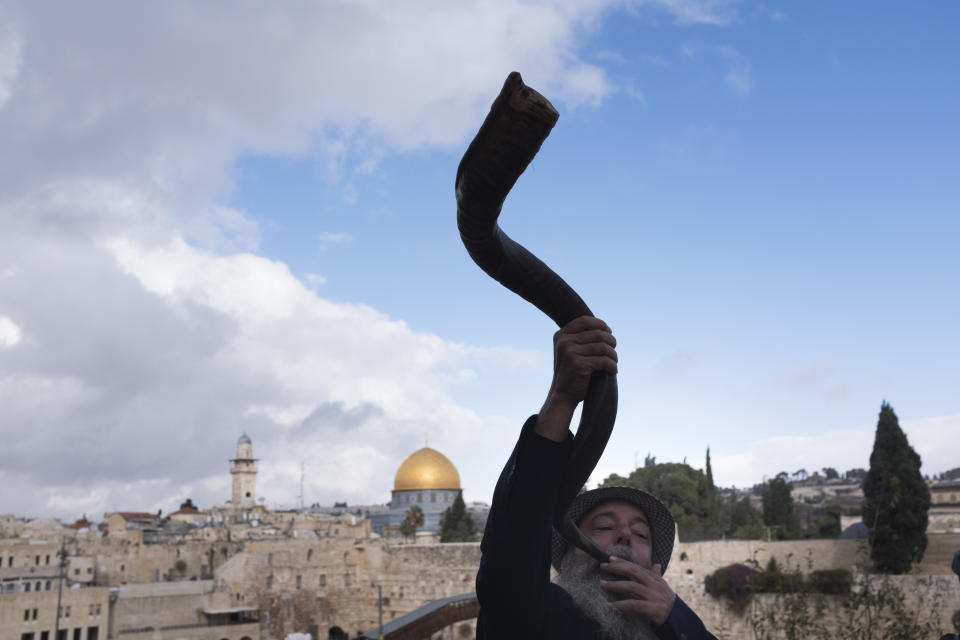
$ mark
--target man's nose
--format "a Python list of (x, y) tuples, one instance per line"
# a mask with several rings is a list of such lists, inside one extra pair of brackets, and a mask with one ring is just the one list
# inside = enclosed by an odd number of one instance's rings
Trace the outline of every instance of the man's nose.
[(632, 538), (632, 533), (629, 526), (624, 525), (617, 529), (617, 539), (616, 541), (618, 545), (630, 546)]

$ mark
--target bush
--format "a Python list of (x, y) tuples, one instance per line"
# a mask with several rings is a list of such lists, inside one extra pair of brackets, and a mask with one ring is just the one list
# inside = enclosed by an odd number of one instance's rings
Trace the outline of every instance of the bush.
[(814, 592), (829, 595), (841, 595), (850, 593), (852, 581), (852, 575), (850, 571), (846, 569), (834, 569), (832, 570), (818, 570), (811, 573), (808, 580), (810, 590)]
[(749, 584), (753, 576), (757, 574), (756, 570), (749, 566), (740, 563), (736, 563), (718, 569), (705, 578), (705, 588), (708, 594), (717, 599), (722, 599), (738, 616), (743, 614), (750, 602), (752, 592)]
[(804, 590), (804, 583), (802, 575), (795, 573), (783, 573), (779, 571), (764, 571), (756, 574), (751, 580), (750, 585), (751, 591), (755, 593), (792, 593)]

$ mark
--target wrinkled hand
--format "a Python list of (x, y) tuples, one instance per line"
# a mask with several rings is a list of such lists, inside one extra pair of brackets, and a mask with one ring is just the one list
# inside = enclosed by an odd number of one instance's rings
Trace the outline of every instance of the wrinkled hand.
[(559, 441), (565, 437), (573, 412), (586, 395), (591, 375), (599, 370), (612, 374), (617, 374), (616, 340), (609, 327), (602, 320), (588, 316), (582, 316), (570, 322), (554, 334), (554, 373), (551, 387), (538, 419), (537, 430), (542, 435)]
[(655, 563), (651, 570), (631, 562), (614, 556), (609, 562), (600, 564), (600, 569), (610, 574), (624, 577), (626, 580), (601, 581), (601, 586), (607, 591), (628, 598), (612, 602), (611, 606), (621, 611), (638, 613), (647, 617), (657, 626), (663, 625), (667, 619), (676, 599), (676, 595), (668, 584), (663, 579), (661, 566)]

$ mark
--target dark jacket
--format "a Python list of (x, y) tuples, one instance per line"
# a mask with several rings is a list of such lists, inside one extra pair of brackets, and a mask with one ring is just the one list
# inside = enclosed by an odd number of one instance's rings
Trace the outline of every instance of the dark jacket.
[[(513, 638), (533, 640), (576, 640), (601, 638), (598, 624), (580, 613), (565, 590), (549, 581), (552, 517), (557, 501), (561, 477), (572, 447), (572, 434), (563, 442), (558, 443), (538, 435), (534, 430), (536, 415), (525, 423), (518, 442), (497, 483), (481, 546), (482, 555), (477, 580), (477, 594), (481, 609), (478, 620), (477, 640), (508, 640)], [(678, 596), (666, 622), (653, 630), (661, 640), (716, 640), (692, 610)]]

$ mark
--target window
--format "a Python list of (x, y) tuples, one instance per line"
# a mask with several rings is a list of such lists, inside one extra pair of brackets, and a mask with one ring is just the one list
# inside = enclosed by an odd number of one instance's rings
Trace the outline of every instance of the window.
[(74, 629), (73, 636), (73, 640), (81, 640), (82, 636), (82, 627), (79, 627)]
[(93, 571), (92, 567), (87, 567), (86, 573), (89, 575), (93, 573)]
[(160, 578), (160, 572), (159, 568), (154, 570), (154, 574), (153, 581), (155, 582), (159, 582)]
[(268, 589), (268, 590), (272, 588), (272, 575), (266, 577), (266, 589)]
[(45, 557), (45, 565), (49, 565), (50, 563), (50, 556), (48, 553)]
[(81, 569), (78, 568), (74, 569), (74, 575), (80, 575), (80, 570)]
[(344, 582), (345, 586), (350, 586), (350, 576), (349, 574), (345, 574), (344, 578)]
[(50, 632), (48, 631), (42, 631), (41, 633), (40, 640), (49, 640)]
[(64, 610), (64, 616), (65, 618), (69, 618), (71, 613), (71, 606), (67, 605)]
[(45, 584), (45, 589), (46, 591), (50, 591), (51, 589), (51, 581), (49, 580), (47, 580)]
[(26, 592), (30, 592), (31, 588), (31, 583), (28, 582), (24, 584), (24, 591)]
[(433, 492), (431, 494), (431, 502), (436, 502), (436, 494), (437, 493)]
[(35, 560), (35, 566), (39, 566), (40, 564), (40, 555), (36, 555)]
[(87, 633), (86, 640), (98, 640), (99, 636), (99, 630), (98, 626), (91, 626), (87, 628)]
[(120, 570), (122, 573), (125, 569), (125, 566), (126, 565), (122, 564), (120, 566)]
[(21, 634), (21, 640), (34, 640), (34, 633), (32, 632), (26, 632)]
[(42, 583), (41, 581), (37, 581), (35, 585), (35, 591), (39, 592), (39, 590), (40, 592), (42, 587)]
[(99, 616), (101, 613), (101, 604), (97, 603), (95, 607), (95, 615)]
[(88, 614), (89, 616), (93, 616), (94, 614), (94, 604), (90, 604), (89, 606), (89, 610)]
[(307, 554), (307, 559), (308, 563), (310, 561), (312, 557), (313, 551), (312, 549), (308, 549)]
[(325, 587), (326, 583), (326, 578), (325, 574), (320, 574), (319, 579), (319, 586), (321, 587)]
[(29, 609), (25, 609), (24, 614), (24, 621), (29, 621), (30, 617), (29, 618), (30, 612), (30, 610)]
[(38, 610), (39, 609), (35, 608), (33, 609), (32, 610), (32, 620), (36, 620), (37, 618)]
[(302, 576), (297, 574), (296, 579), (296, 589), (301, 589), (302, 585)]

